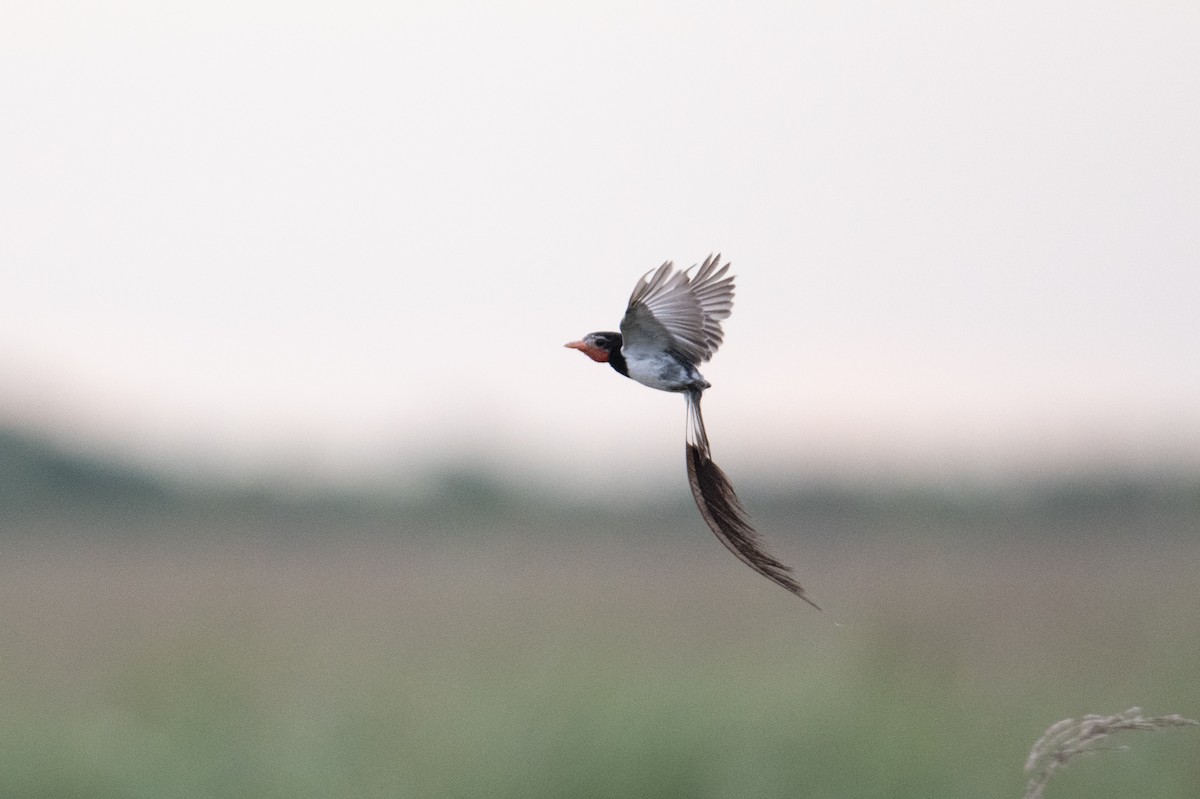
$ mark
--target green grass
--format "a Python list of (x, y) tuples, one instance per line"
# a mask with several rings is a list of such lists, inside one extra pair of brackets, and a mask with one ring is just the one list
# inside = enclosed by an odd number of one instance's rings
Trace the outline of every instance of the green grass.
[[(801, 579), (827, 612), (815, 612), (729, 558), (700, 528), (684, 551), (661, 545), (542, 543), (474, 532), (467, 545), (352, 543), (305, 547), (32, 545), (7, 553), (0, 567), (4, 664), (0, 684), (0, 795), (18, 797), (580, 797), (921, 797), (1020, 797), (1028, 748), (1049, 724), (1063, 717), (1140, 705), (1153, 713), (1200, 714), (1196, 654), (1200, 649), (1200, 543), (1178, 542), (1135, 550), (1117, 543), (1050, 550), (1013, 546), (856, 542), (852, 550), (824, 549), (796, 559)], [(1200, 736), (1184, 731), (1128, 741), (1133, 750), (1080, 762), (1051, 784), (1048, 797), (1195, 797)]]

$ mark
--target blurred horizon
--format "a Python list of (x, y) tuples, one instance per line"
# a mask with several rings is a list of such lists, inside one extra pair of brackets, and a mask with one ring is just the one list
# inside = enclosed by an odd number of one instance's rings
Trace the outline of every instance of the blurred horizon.
[[(102, 447), (80, 445), (44, 432), (0, 424), (0, 497), (10, 510), (52, 510), (41, 502), (50, 497), (60, 509), (100, 500), (115, 507), (131, 497), (130, 510), (136, 513), (139, 503), (168, 508), (181, 501), (207, 498), (236, 503), (239, 499), (348, 507), (415, 503), (452, 513), (462, 508), (516, 504), (528, 508), (607, 508), (609, 512), (635, 514), (647, 508), (671, 507), (693, 513), (682, 463), (634, 487), (623, 488), (617, 483), (580, 485), (570, 476), (555, 476), (519, 461), (505, 463), (434, 457), (403, 467), (382, 465), (348, 480), (301, 469), (282, 469), (239, 473), (211, 468), (181, 466), (177, 458), (165, 469), (157, 461)], [(848, 513), (864, 506), (918, 500), (927, 507), (1010, 507), (1069, 501), (1101, 505), (1159, 501), (1174, 507), (1200, 501), (1200, 471), (1180, 462), (1154, 461), (1138, 462), (1093, 461), (1084, 467), (995, 470), (937, 474), (926, 471), (915, 474), (890, 469), (820, 472), (792, 463), (791, 468), (747, 469), (737, 482), (744, 497), (797, 511), (806, 501), (843, 503)]]
[[(428, 491), (441, 474), (471, 474), (518, 491), (549, 491), (574, 501), (611, 494), (644, 502), (663, 492), (678, 492), (685, 483), (682, 465), (683, 405), (676, 397), (642, 390), (631, 383), (634, 409), (672, 427), (647, 435), (645, 419), (610, 420), (599, 458), (589, 436), (587, 416), (581, 416), (580, 437), (558, 438), (554, 447), (524, 440), (532, 432), (512, 426), (458, 429), (453, 424), (352, 442), (288, 439), (239, 448), (220, 438), (191, 436), (185, 428), (170, 434), (137, 429), (139, 417), (109, 408), (109, 418), (82, 410), (82, 398), (59, 395), (28, 401), (38, 393), (24, 391), (25, 403), (0, 403), (0, 438), (36, 443), (65, 457), (139, 471), (168, 485), (253, 486), (282, 493), (307, 490), (383, 494)], [(1037, 426), (970, 437), (949, 435), (933, 442), (898, 429), (865, 431), (849, 436), (817, 433), (806, 448), (744, 433), (750, 420), (729, 415), (715, 393), (705, 410), (719, 461), (741, 488), (779, 492), (808, 485), (870, 491), (873, 487), (952, 491), (958, 489), (1012, 489), (1039, 483), (1102, 482), (1113, 478), (1177, 483), (1200, 479), (1200, 446), (1184, 423), (1174, 424), (1167, 418), (1129, 420), (1120, 430), (1110, 425), (1063, 430)], [(617, 380), (606, 368), (597, 378)], [(9, 390), (7, 400), (22, 392)]]

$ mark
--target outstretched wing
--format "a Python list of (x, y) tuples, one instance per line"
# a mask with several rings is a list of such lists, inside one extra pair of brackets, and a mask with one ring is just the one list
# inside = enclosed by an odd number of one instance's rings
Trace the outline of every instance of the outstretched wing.
[(707, 258), (694, 274), (689, 270), (676, 272), (672, 262), (666, 262), (651, 274), (642, 277), (636, 285), (620, 327), (625, 349), (639, 351), (673, 350), (695, 365), (709, 360), (723, 341), (723, 333), (720, 322), (731, 314), (734, 292), (734, 277), (726, 275), (730, 264), (721, 265), (718, 253)]

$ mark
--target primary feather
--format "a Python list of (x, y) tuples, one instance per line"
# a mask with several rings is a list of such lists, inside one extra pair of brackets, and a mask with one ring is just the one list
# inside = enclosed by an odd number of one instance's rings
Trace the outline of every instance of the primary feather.
[(627, 309), (620, 326), (625, 350), (630, 351), (673, 351), (695, 365), (709, 360), (724, 340), (720, 321), (731, 315), (734, 292), (734, 278), (726, 275), (729, 265), (720, 266), (720, 254), (707, 258), (694, 275), (689, 275), (690, 270), (676, 272), (673, 263), (669, 261), (640, 279), (631, 295)]

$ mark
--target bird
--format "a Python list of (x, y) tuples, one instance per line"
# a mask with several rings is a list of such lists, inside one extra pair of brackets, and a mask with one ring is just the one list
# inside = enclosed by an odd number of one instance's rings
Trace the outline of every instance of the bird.
[(721, 322), (732, 314), (735, 276), (729, 274), (730, 263), (721, 264), (720, 253), (686, 270), (677, 270), (671, 260), (642, 276), (634, 287), (618, 331), (593, 332), (563, 346), (581, 351), (595, 362), (608, 364), (618, 373), (651, 388), (685, 395), (687, 411), (686, 461), (690, 487), (701, 517), (724, 545), (753, 570), (820, 610), (793, 576), (793, 570), (770, 554), (753, 526), (727, 475), (715, 464), (701, 412), (701, 396), (711, 385), (698, 370), (698, 365), (709, 361), (724, 340)]

